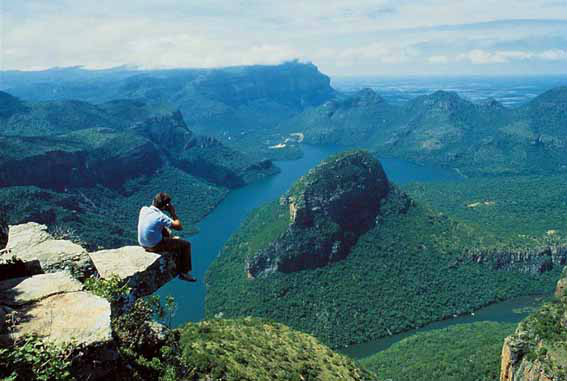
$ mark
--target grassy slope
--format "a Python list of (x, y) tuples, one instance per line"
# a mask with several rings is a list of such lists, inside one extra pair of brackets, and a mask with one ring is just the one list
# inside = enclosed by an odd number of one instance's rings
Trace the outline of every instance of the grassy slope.
[(206, 314), (210, 317), (222, 311), (228, 317), (252, 315), (269, 318), (313, 334), (333, 347), (368, 341), (392, 333), (408, 330), (452, 315), (467, 312), (491, 302), (525, 294), (551, 291), (557, 275), (554, 271), (537, 277), (511, 272), (497, 272), (476, 264), (454, 266), (455, 257), (461, 255), (463, 247), (492, 245), (496, 239), (490, 236), (486, 243), (478, 229), (454, 221), (419, 204), (410, 208), (407, 214), (400, 215), (395, 212), (400, 204), (394, 191), (382, 207), (380, 224), (360, 238), (347, 259), (319, 269), (286, 274), (277, 273), (266, 279), (248, 280), (244, 270), (245, 258), (277, 237), (286, 227), (288, 220), (287, 211), (274, 202), (253, 212), (237, 233), (233, 235), (209, 270), (207, 280)]
[(478, 322), (470, 324), (463, 324), (428, 332), (418, 333), (401, 341), (384, 351), (361, 360), (360, 364), (380, 375), (380, 377), (394, 381), (428, 381), (432, 380), (453, 381), (495, 381), (499, 378), (500, 355), (504, 338), (515, 330), (515, 324), (488, 322)]
[(194, 374), (198, 374), (200, 379), (231, 380), (254, 381), (260, 380), (289, 381), (303, 380), (318, 381), (352, 381), (375, 380), (376, 378), (368, 372), (361, 370), (353, 361), (321, 344), (312, 336), (295, 331), (283, 325), (257, 319), (246, 318), (237, 320), (214, 319), (195, 324), (191, 322), (181, 329), (181, 344), (183, 351), (183, 360), (188, 369), (192, 369)]

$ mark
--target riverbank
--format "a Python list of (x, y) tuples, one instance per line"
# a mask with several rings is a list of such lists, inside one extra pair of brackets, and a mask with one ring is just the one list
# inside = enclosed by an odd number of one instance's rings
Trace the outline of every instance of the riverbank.
[(445, 320), (434, 322), (415, 330), (408, 331), (366, 343), (353, 345), (340, 350), (340, 352), (354, 359), (361, 359), (385, 350), (401, 340), (419, 333), (443, 329), (456, 325), (485, 321), (489, 321), (503, 323), (518, 323), (539, 307), (548, 295), (539, 295), (537, 296), (525, 296), (491, 304), (472, 313)]

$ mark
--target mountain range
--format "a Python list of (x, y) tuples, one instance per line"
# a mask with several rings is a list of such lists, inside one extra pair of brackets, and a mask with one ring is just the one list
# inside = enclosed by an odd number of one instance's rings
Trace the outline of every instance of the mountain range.
[[(269, 159), (294, 158), (301, 154), (296, 142), (301, 133), (308, 144), (333, 144), (371, 149), (383, 157), (393, 157), (431, 163), (457, 169), (467, 176), (566, 172), (567, 160), (562, 154), (567, 144), (567, 133), (561, 128), (567, 121), (567, 86), (552, 89), (517, 107), (508, 107), (493, 99), (475, 103), (453, 92), (438, 91), (401, 103), (388, 103), (376, 90), (365, 89), (353, 94), (340, 93), (331, 87), (330, 78), (319, 71), (315, 65), (293, 61), (273, 66), (260, 65), (214, 69), (134, 70), (126, 69), (91, 71), (78, 68), (56, 69), (33, 73), (5, 72), (4, 91), (28, 101), (38, 102), (33, 108), (55, 121), (59, 112), (68, 113), (70, 108), (79, 108), (92, 117), (89, 122), (79, 119), (72, 119), (87, 124), (106, 123), (97, 112), (82, 102), (101, 108), (118, 118), (142, 118), (157, 110), (162, 113), (180, 111), (187, 125), (196, 133), (214, 137), (229, 147), (253, 156), (258, 160)], [(38, 121), (28, 120), (26, 124), (37, 126)], [(75, 99), (72, 105), (59, 103)]]
[(309, 109), (282, 123), (278, 127), (282, 133), (303, 133), (305, 142), (313, 144), (336, 144), (363, 147), (373, 150), (383, 157), (395, 157), (421, 162), (428, 162), (457, 169), (468, 176), (483, 175), (509, 175), (565, 172), (567, 168), (567, 157), (563, 154), (567, 145), (567, 130), (560, 127), (567, 124), (567, 87), (560, 87), (548, 91), (517, 108), (508, 108), (492, 98), (481, 103), (474, 103), (461, 97), (455, 92), (438, 91), (426, 96), (420, 96), (402, 105), (389, 104), (373, 90), (365, 89), (345, 98), (329, 101), (320, 106)]

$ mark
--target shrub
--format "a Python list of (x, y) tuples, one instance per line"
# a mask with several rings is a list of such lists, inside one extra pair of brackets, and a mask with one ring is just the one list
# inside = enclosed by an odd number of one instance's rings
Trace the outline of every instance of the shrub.
[(61, 346), (50, 343), (36, 336), (29, 335), (22, 338), (15, 343), (14, 347), (10, 349), (0, 349), (0, 375), (3, 381), (70, 381), (75, 379), (70, 372), (71, 362), (71, 355), (76, 347), (71, 343)]
[(130, 289), (127, 284), (123, 283), (122, 279), (116, 275), (112, 275), (109, 279), (105, 279), (92, 277), (86, 279), (84, 284), (86, 289), (96, 295), (104, 298), (113, 303), (118, 302), (129, 295)]

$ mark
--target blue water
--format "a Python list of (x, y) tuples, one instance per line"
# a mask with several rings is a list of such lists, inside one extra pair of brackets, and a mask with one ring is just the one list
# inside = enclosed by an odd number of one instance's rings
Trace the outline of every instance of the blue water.
[[(163, 298), (169, 295), (174, 296), (178, 306), (176, 313), (173, 319), (173, 324), (177, 326), (189, 321), (201, 321), (204, 317), (204, 303), (205, 295), (204, 274), (232, 233), (236, 231), (247, 215), (254, 209), (281, 196), (300, 177), (326, 157), (341, 150), (341, 147), (331, 147), (309, 146), (303, 146), (304, 155), (300, 160), (276, 162), (281, 169), (281, 173), (239, 189), (230, 192), (226, 198), (203, 220), (198, 224), (200, 232), (196, 235), (190, 238), (193, 250), (193, 273), (199, 280), (195, 285), (175, 279), (158, 290), (157, 295)], [(396, 183), (401, 184), (413, 181), (439, 181), (460, 179), (454, 171), (436, 167), (418, 165), (407, 161), (395, 159), (381, 159), (385, 171), (390, 180)]]
[(350, 346), (341, 350), (342, 353), (356, 359), (363, 358), (384, 350), (401, 340), (421, 332), (426, 332), (434, 330), (443, 329), (453, 325), (470, 323), (484, 321), (490, 321), (504, 323), (517, 323), (525, 318), (536, 308), (541, 305), (543, 298), (540, 296), (524, 296), (493, 304), (478, 310), (474, 313), (445, 320), (432, 323), (416, 330), (408, 331), (398, 334), (382, 338), (371, 342), (360, 344)]

